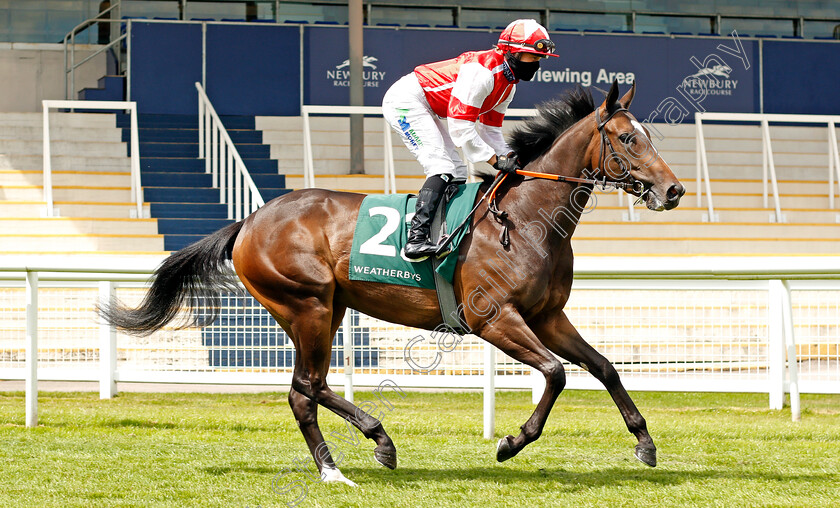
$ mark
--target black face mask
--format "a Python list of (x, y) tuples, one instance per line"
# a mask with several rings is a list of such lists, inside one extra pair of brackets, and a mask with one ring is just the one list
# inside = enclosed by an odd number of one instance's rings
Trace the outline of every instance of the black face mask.
[(505, 56), (505, 61), (508, 65), (516, 78), (525, 81), (529, 81), (534, 77), (535, 73), (539, 70), (540, 64), (539, 60), (532, 62), (524, 62), (522, 61), (512, 53), (507, 53)]

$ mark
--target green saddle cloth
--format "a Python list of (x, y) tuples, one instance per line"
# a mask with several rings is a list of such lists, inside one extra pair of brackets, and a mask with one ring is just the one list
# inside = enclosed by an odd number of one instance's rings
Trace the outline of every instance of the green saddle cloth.
[[(357, 220), (350, 257), (349, 279), (435, 289), (433, 267), (431, 258), (418, 262), (410, 262), (404, 255), (403, 251), (417, 199), (406, 194), (368, 195), (362, 203)], [(473, 206), (480, 183), (460, 185), (457, 192), (447, 205), (445, 220), (445, 231), (449, 233), (465, 219)], [(437, 268), (438, 273), (452, 283), (458, 256), (458, 246), (469, 228), (464, 226), (452, 241), (452, 251)]]

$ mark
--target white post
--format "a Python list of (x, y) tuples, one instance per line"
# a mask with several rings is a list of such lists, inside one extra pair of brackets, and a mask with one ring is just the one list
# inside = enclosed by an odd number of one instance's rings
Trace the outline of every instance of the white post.
[(836, 173), (836, 180), (839, 185), (840, 183), (840, 150), (838, 150), (835, 122), (829, 122), (829, 141), (831, 144), (831, 155), (830, 155), (833, 159), (833, 163), (834, 169)]
[(229, 172), (226, 179), (227, 181), (227, 207), (228, 219), (234, 219), (234, 211), (233, 207), (234, 195), (234, 172)]
[[(700, 150), (700, 156), (702, 171), (703, 171), (702, 178), (705, 179), (705, 189), (708, 203), (707, 205), (709, 217), (709, 222), (715, 222), (713, 203), (708, 165), (708, 160), (705, 142), (702, 125), (702, 121), (698, 119), (697, 122), (697, 133)], [(698, 176), (698, 207), (702, 206), (700, 197), (701, 191), (700, 179)]]
[(302, 112), (304, 135), (304, 188), (314, 188), (314, 165), (309, 117), (309, 113), (305, 108), (302, 108)]
[(769, 124), (767, 120), (762, 120), (762, 128), (766, 146), (767, 156), (769, 164), (771, 182), (774, 198), (776, 222), (781, 224), (782, 220), (782, 214), (780, 204), (780, 200), (778, 184), (777, 180), (773, 153), (770, 139)]
[(544, 392), (546, 387), (546, 383), (545, 378), (538, 370), (532, 367), (531, 370), (532, 394), (532, 404), (538, 404)]
[(212, 137), (210, 154), (213, 183), (214, 188), (219, 185), (219, 130), (218, 121), (215, 117), (212, 124), (211, 133)]
[(495, 432), (495, 347), (488, 342), (484, 342), (484, 384), (483, 407), (483, 435), (484, 439), (493, 439)]
[[(636, 216), (634, 208), (634, 202), (636, 201), (629, 196), (627, 196), (628, 218), (630, 222), (636, 222)], [(619, 196), (621, 196), (622, 191), (616, 191), (619, 192)]]
[(798, 383), (798, 358), (794, 334), (790, 286), (788, 281), (783, 281), (782, 302), (783, 310), (785, 342), (787, 353), (791, 415), (793, 421), (800, 421), (801, 417), (800, 400), (800, 395)]
[(245, 178), (244, 174), (240, 172), (243, 176), (244, 183), (243, 188), (243, 197), (242, 216), (243, 218), (247, 217), (250, 213), (250, 209), (251, 195), (252, 193), (249, 180)]
[(220, 198), (220, 203), (223, 204), (225, 203), (226, 186), (226, 182), (230, 173), (232, 154), (231, 150), (227, 150), (227, 158), (225, 159), (226, 163), (224, 167), (228, 168), (228, 171), (220, 171), (219, 186)]
[(393, 149), (391, 127), (387, 120), (384, 120), (384, 142), (385, 146), (384, 157), (384, 185), (386, 194), (393, 194), (397, 193), (395, 174)]
[(242, 220), (242, 204), (243, 184), (243, 180), (242, 173), (237, 172), (234, 176), (234, 205), (235, 219), (238, 223), (238, 221)]
[(204, 133), (204, 139), (205, 147), (204, 151), (205, 163), (205, 174), (212, 174), (211, 160), (212, 126), (212, 116), (210, 113), (209, 108), (206, 109), (204, 119), (205, 125), (203, 129)]
[(702, 182), (701, 178), (702, 158), (700, 140), (702, 136), (702, 119), (699, 114), (695, 114), (696, 134), (695, 140), (696, 156), (696, 183), (697, 195), (696, 199), (698, 208), (702, 206)]
[(784, 286), (780, 280), (768, 280), (768, 384), (769, 404), (771, 409), (782, 409), (784, 401), (784, 385), (785, 363), (784, 339), (783, 334), (784, 329), (783, 312), (783, 298)]
[(141, 181), (139, 145), (139, 135), (138, 112), (136, 103), (132, 103), (130, 110), (130, 120), (131, 130), (130, 135), (131, 153), (130, 166), (131, 164), (132, 196), (135, 201), (137, 218), (139, 219), (143, 217), (143, 211), (142, 207), (143, 199), (143, 195)]
[[(99, 333), (100, 337), (100, 349), (99, 353), (100, 359), (100, 399), (111, 399), (117, 394), (116, 375), (116, 328), (102, 319), (100, 323)], [(100, 304), (105, 305), (110, 304), (113, 298), (114, 290), (114, 283), (111, 281), (100, 281), (99, 286), (99, 296)]]
[(353, 336), (351, 326), (351, 320), (350, 313), (352, 312), (349, 308), (345, 313), (342, 323), (343, 331), (342, 329), (343, 338), (344, 372), (345, 377), (344, 382), (344, 398), (353, 404), (354, 397), (353, 384), (354, 357)]
[(768, 197), (768, 156), (767, 143), (764, 137), (763, 132), (763, 127), (759, 127), (762, 131), (762, 167), (763, 199), (763, 208), (769, 208)]
[(54, 210), (52, 189), (51, 168), (50, 138), (49, 125), (49, 105), (42, 103), (43, 113), (43, 194), (46, 205), (46, 217), (54, 217)]
[[(199, 157), (200, 159), (205, 157), (204, 136), (204, 117), (205, 113), (204, 108), (205, 108), (200, 91), (199, 90), (198, 97), (198, 131)], [(199, 84), (197, 82), (196, 87), (198, 88)]]
[(38, 331), (38, 272), (27, 272), (25, 289), (26, 297), (26, 345), (25, 358), (26, 368), (25, 391), (25, 427), (36, 427), (38, 423), (37, 403), (38, 391), (37, 366), (38, 361), (37, 354), (38, 343), (37, 339)]

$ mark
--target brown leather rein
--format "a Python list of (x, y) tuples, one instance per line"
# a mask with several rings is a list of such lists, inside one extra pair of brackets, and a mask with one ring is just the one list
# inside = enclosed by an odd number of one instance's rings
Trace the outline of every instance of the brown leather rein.
[[(622, 106), (614, 110), (601, 121), (600, 117), (599, 108), (595, 109), (596, 126), (601, 136), (601, 143), (599, 161), (599, 165), (605, 173), (602, 179), (584, 178), (553, 174), (529, 171), (521, 169), (513, 171), (516, 174), (528, 178), (544, 179), (553, 181), (594, 185), (604, 189), (611, 187), (631, 190), (638, 193), (640, 197), (646, 192), (644, 183), (631, 177), (631, 181), (608, 179), (604, 165), (607, 147), (609, 148), (609, 157), (617, 162), (623, 173), (629, 176), (629, 169), (618, 155), (609, 139), (604, 128), (609, 121), (619, 112), (628, 110)], [(507, 225), (503, 223), (507, 217), (507, 213), (497, 208), (495, 202), (496, 192), (510, 173), (499, 173), (484, 196), (478, 201), (476, 205), (461, 224), (450, 233), (444, 241), (439, 244), (436, 255), (440, 255), (445, 251), (454, 235), (471, 219), (481, 202), (487, 200), (488, 209), (503, 226), (500, 236), (500, 243), (504, 246), (509, 245), (509, 237)]]

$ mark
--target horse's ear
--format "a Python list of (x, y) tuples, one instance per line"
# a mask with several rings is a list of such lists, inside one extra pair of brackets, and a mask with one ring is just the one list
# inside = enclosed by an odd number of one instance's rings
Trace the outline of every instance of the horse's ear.
[(602, 105), (606, 114), (613, 110), (618, 97), (618, 85), (617, 80), (614, 80), (610, 89), (607, 94), (604, 102)]
[(630, 89), (619, 101), (625, 109), (629, 109), (635, 94), (636, 86), (635, 79)]

